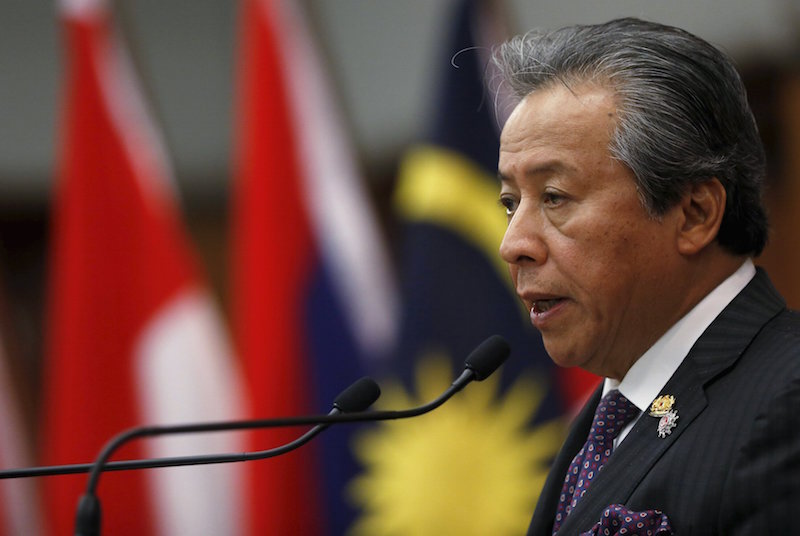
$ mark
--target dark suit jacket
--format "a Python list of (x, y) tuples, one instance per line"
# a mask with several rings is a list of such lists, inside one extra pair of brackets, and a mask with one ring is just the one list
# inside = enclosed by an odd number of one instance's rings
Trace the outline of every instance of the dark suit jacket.
[[(701, 336), (660, 394), (674, 395), (678, 421), (671, 434), (661, 439), (657, 433), (658, 420), (645, 412), (596, 477), (580, 502), (563, 523), (559, 535), (575, 535), (592, 528), (609, 504), (622, 504), (635, 511), (657, 509), (667, 514), (677, 535), (800, 534), (800, 315), (785, 308), (785, 303), (761, 269), (745, 289), (730, 303)], [(550, 536), (564, 476), (570, 463), (585, 441), (601, 393), (599, 389), (577, 418), (553, 466), (540, 497), (528, 533), (537, 536)]]

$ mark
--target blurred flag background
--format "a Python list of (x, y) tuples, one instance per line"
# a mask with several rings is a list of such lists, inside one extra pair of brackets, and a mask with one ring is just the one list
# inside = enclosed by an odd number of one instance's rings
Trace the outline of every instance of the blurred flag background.
[[(232, 208), (232, 319), (236, 342), (250, 388), (252, 415), (264, 417), (328, 412), (334, 397), (390, 351), (395, 340), (397, 300), (382, 239), (322, 65), (299, 4), (291, 0), (243, 0), (239, 20), (242, 29), (238, 57), (235, 186)], [(309, 446), (279, 458), (253, 464), (250, 476), (252, 534), (342, 534), (352, 518), (352, 507), (342, 499), (341, 489), (356, 468), (348, 446), (352, 426), (334, 427)], [(298, 430), (284, 429), (254, 433), (249, 446), (253, 451), (293, 440)]]
[[(166, 152), (111, 11), (112, 3), (65, 0), (58, 4), (64, 32), (66, 69), (62, 100), (60, 165), (55, 193), (49, 271), (50, 277), (47, 316), (47, 350), (44, 365), (44, 401), (40, 451), (42, 463), (49, 465), (92, 462), (105, 442), (125, 428), (138, 425), (242, 418), (241, 381), (226, 341), (226, 335), (184, 230)], [(238, 474), (243, 465), (228, 465), (104, 474), (99, 484), (105, 534), (237, 534), (241, 488)], [(52, 535), (72, 534), (77, 499), (86, 487), (86, 475), (47, 477), (41, 481), (46, 510), (43, 517)], [(184, 436), (134, 443), (120, 451), (120, 457), (134, 458), (242, 451), (234, 437), (217, 434), (201, 440)]]
[[(47, 251), (46, 260), (19, 258), (19, 225), (0, 195), (0, 268), (14, 268), (1, 283), (8, 291), (12, 321), (0, 323), (0, 350), (0, 466), (90, 462), (113, 434), (137, 424), (327, 413), (336, 395), (363, 374), (373, 375), (382, 386), (381, 408), (402, 409), (437, 397), (460, 372), (468, 352), (491, 334), (501, 334), (511, 342), (512, 357), (490, 380), (470, 386), (432, 414), (406, 421), (333, 427), (309, 445), (279, 458), (243, 464), (104, 474), (98, 489), (104, 512), (104, 535), (333, 535), (522, 534), (571, 412), (598, 380), (584, 373), (553, 367), (515, 294), (497, 251), (506, 223), (495, 175), (500, 130), (509, 108), (489, 62), (491, 47), (528, 26), (515, 15), (524, 2), (485, 0), (410, 3), (424, 15), (439, 9), (424, 56), (436, 78), (423, 92), (424, 104), (406, 114), (423, 118), (424, 130), (395, 149), (389, 161), (376, 164), (356, 141), (354, 123), (370, 102), (343, 102), (351, 57), (370, 81), (398, 74), (419, 79), (397, 60), (412, 55), (415, 18), (404, 18), (408, 3), (349, 0), (241, 0), (232, 4), (198, 0), (189, 11), (158, 3), (150, 27), (136, 18), (150, 4), (125, 0), (57, 0), (51, 8), (62, 39), (57, 63), (48, 67), (58, 75), (57, 151), (51, 205), (38, 210), (50, 220), (34, 246)], [(0, 534), (70, 534), (86, 475), (0, 482)], [(165, 134), (151, 109), (170, 111), (169, 102), (150, 98), (184, 77), (180, 104), (202, 119), (207, 109), (231, 109), (231, 124), (172, 125), (170, 149), (185, 143), (225, 139), (220, 169), (190, 169), (178, 183)], [(295, 438), (303, 429), (134, 442), (118, 458), (264, 450)], [(800, 75), (779, 88), (756, 61), (762, 77), (748, 78), (758, 117), (768, 117), (781, 102), (786, 132), (761, 127), (771, 147), (794, 147), (800, 138)], [(796, 282), (797, 186), (786, 180), (771, 191), (777, 229), (764, 259), (778, 281)], [(18, 330), (37, 311), (20, 306), (20, 281), (31, 284), (31, 266), (46, 266), (43, 359), (31, 366), (33, 388), (17, 399), (20, 357), (3, 341), (22, 338), (36, 354), (37, 330)], [(375, 95), (382, 134), (393, 131), (408, 90), (398, 85)], [(340, 30), (359, 43), (389, 40), (398, 51), (391, 62), (377, 51), (328, 48)], [(4, 87), (14, 87), (0, 31), (0, 114), (17, 102), (3, 97)], [(209, 100), (205, 88), (220, 71), (233, 92)], [(197, 192), (206, 173), (222, 184), (200, 203)], [(220, 32), (231, 57), (198, 45)], [(537, 5), (535, 23), (552, 27), (575, 20), (544, 20), (545, 7)], [(792, 171), (800, 166), (788, 151), (771, 160)], [(339, 27), (323, 17), (341, 14)], [(23, 424), (39, 413), (39, 427)], [(1, 135), (10, 123), (0, 117)], [(170, 46), (149, 48), (155, 40)]]
[[(0, 468), (30, 466), (33, 462), (31, 454), (31, 439), (20, 399), (20, 383), (22, 376), (12, 368), (15, 361), (9, 358), (18, 345), (7, 343), (9, 322), (4, 293), (0, 289), (0, 431)], [(41, 512), (34, 480), (26, 479), (0, 481), (0, 536), (13, 536), (23, 534), (38, 535), (42, 533)], [(0, 285), (4, 280), (0, 276)]]

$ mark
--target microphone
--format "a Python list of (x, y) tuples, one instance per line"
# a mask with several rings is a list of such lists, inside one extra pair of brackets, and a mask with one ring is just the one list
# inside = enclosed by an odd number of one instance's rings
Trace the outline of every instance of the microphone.
[[(335, 423), (391, 420), (418, 416), (436, 409), (471, 382), (484, 380), (503, 364), (510, 354), (510, 347), (505, 339), (497, 335), (493, 335), (484, 341), (470, 353), (465, 362), (465, 370), (437, 399), (419, 407), (397, 411), (338, 413), (336, 406), (331, 414), (306, 417), (293, 417), (252, 421), (206, 423), (170, 426), (156, 426), (133, 428), (118, 435), (106, 444), (92, 468), (86, 493), (80, 498), (76, 520), (75, 536), (100, 536), (101, 505), (95, 493), (99, 476), (113, 452), (129, 441), (140, 437), (170, 434), (204, 432), (314, 424), (318, 425), (289, 446), (308, 437), (305, 442), (324, 429)], [(351, 400), (362, 401), (362, 390), (348, 390), (336, 398), (339, 405), (348, 405)], [(364, 394), (373, 388), (375, 399), (379, 396), (379, 388), (367, 378), (358, 382), (365, 381)], [(284, 453), (283, 446), (272, 450), (276, 455)], [(221, 460), (204, 462), (221, 464)]]
[[(300, 447), (329, 426), (320, 424), (299, 438), (285, 445), (267, 450), (243, 453), (157, 458), (111, 462), (105, 464), (102, 471), (116, 471), (222, 463), (257, 460), (276, 456)], [(371, 378), (363, 377), (352, 384), (338, 395), (333, 404), (334, 408), (328, 415), (360, 412), (368, 408), (380, 395), (380, 388)], [(32, 467), (6, 470), (0, 471), (0, 480), (7, 479), (89, 473), (96, 464), (92, 463)], [(244, 425), (250, 421), (238, 421), (233, 423)], [(240, 429), (234, 426), (230, 429)], [(249, 428), (257, 428), (260, 426), (253, 426)], [(265, 421), (258, 420), (257, 424)]]
[[(436, 409), (471, 382), (484, 380), (503, 364), (511, 352), (508, 343), (501, 336), (495, 335), (487, 339), (472, 351), (466, 360), (464, 372), (436, 399), (419, 407), (397, 411), (364, 411), (380, 394), (378, 386), (368, 378), (363, 378), (337, 397), (332, 411), (327, 415), (319, 415), (240, 421), (201, 423), (167, 426), (144, 426), (127, 430), (119, 434), (107, 443), (94, 463), (90, 464), (28, 468), (0, 472), (0, 478), (10, 478), (91, 472), (86, 494), (80, 499), (75, 536), (99, 536), (100, 518), (100, 504), (95, 494), (99, 473), (105, 470), (120, 470), (232, 462), (273, 457), (297, 448), (307, 442), (330, 425), (340, 423), (391, 420), (418, 416)], [(111, 455), (126, 442), (143, 437), (187, 433), (227, 431), (302, 425), (316, 425), (313, 429), (291, 443), (265, 451), (250, 453), (108, 462)], [(351, 413), (348, 407), (356, 407)]]
[(488, 377), (498, 368), (503, 364), (510, 354), (510, 348), (508, 342), (502, 337), (498, 335), (493, 335), (484, 341), (470, 353), (465, 362), (465, 367), (472, 371), (475, 380), (482, 381)]
[[(510, 348), (506, 340), (498, 335), (493, 335), (484, 341), (470, 353), (465, 362), (465, 369), (457, 379), (436, 399), (424, 405), (406, 410), (382, 411), (331, 412), (331, 414), (242, 421), (226, 421), (165, 426), (146, 426), (129, 429), (119, 434), (106, 444), (92, 467), (88, 489), (93, 492), (99, 472), (110, 465), (107, 461), (113, 453), (124, 444), (136, 438), (175, 434), (227, 431), (249, 429), (309, 425), (329, 426), (330, 424), (390, 420), (414, 417), (436, 409), (471, 382), (484, 380), (503, 364), (510, 354)], [(352, 400), (359, 403), (373, 395), (376, 400), (380, 393), (379, 387), (370, 378), (363, 378), (352, 386), (358, 389), (348, 389), (336, 398), (341, 408)], [(205, 463), (221, 463), (212, 461)]]
[[(115, 449), (109, 448), (114, 441), (109, 442), (103, 452), (109, 451), (106, 456), (101, 455), (94, 464), (78, 464), (70, 466), (59, 466), (31, 469), (38, 470), (34, 476), (41, 476), (45, 474), (64, 474), (91, 471), (87, 491), (80, 499), (76, 516), (75, 536), (99, 536), (101, 521), (101, 506), (95, 492), (101, 471), (214, 464), (258, 460), (274, 457), (294, 450), (305, 444), (329, 427), (332, 423), (320, 423), (298, 438), (286, 444), (268, 450), (245, 453), (174, 457), (104, 463)], [(362, 377), (343, 391), (335, 398), (332, 409), (328, 416), (351, 412), (363, 412), (380, 397), (380, 389), (376, 382), (368, 377)], [(115, 448), (119, 448), (129, 438), (137, 436), (123, 432), (115, 438), (126, 438), (118, 441)], [(151, 435), (164, 435), (170, 433), (170, 428), (181, 428), (181, 426), (148, 427), (159, 428), (159, 433)], [(239, 421), (242, 427), (249, 428), (250, 421)]]
[[(152, 427), (130, 430), (126, 433), (136, 432), (136, 436), (157, 435), (176, 433), (206, 432), (307, 425), (316, 425), (366, 421), (377, 421), (412, 417), (435, 409), (472, 380), (482, 381), (496, 370), (505, 361), (510, 351), (507, 343), (502, 337), (494, 335), (474, 349), (466, 360), (464, 372), (443, 395), (427, 405), (403, 411), (386, 411), (363, 413), (361, 409), (365, 409), (372, 403), (366, 403), (362, 406), (354, 405), (346, 409), (347, 399), (351, 394), (375, 390), (374, 399), (379, 397), (379, 387), (370, 378), (363, 378), (341, 393), (333, 403), (341, 412), (332, 412), (325, 416), (296, 417), (212, 423), (166, 427)], [(266, 451), (235, 454), (162, 458), (109, 462), (104, 464), (102, 471), (116, 471), (244, 461), (274, 456)], [(75, 464), (21, 468), (0, 471), (0, 480), (5, 479), (90, 473), (95, 463)], [(315, 435), (323, 430), (314, 431)], [(306, 441), (294, 447), (302, 446)]]

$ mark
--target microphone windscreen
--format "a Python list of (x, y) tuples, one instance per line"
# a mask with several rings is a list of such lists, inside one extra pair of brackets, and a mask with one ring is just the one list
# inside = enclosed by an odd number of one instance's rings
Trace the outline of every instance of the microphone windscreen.
[(380, 388), (376, 382), (368, 377), (362, 377), (339, 394), (332, 405), (344, 413), (362, 412), (370, 407), (380, 396)]
[(470, 353), (466, 360), (465, 366), (474, 372), (475, 379), (481, 381), (491, 375), (497, 368), (503, 364), (510, 354), (510, 347), (507, 341), (502, 337), (498, 335), (493, 335), (484, 341)]

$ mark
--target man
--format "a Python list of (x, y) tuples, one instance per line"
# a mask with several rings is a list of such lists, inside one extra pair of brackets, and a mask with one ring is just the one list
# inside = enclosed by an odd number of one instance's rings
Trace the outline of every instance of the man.
[(579, 366), (606, 378), (578, 417), (543, 488), (529, 531), (530, 535), (570, 534), (755, 534), (800, 532), (794, 513), (800, 508), (800, 321), (751, 260), (761, 252), (767, 240), (767, 221), (760, 197), (765, 172), (764, 153), (740, 78), (729, 59), (708, 43), (679, 29), (633, 19), (622, 19), (599, 25), (571, 27), (549, 33), (530, 33), (505, 43), (494, 56), (503, 76), (520, 100), (503, 129), (499, 159), (500, 199), (508, 214), (508, 226), (500, 252), (550, 356), (560, 366)]

